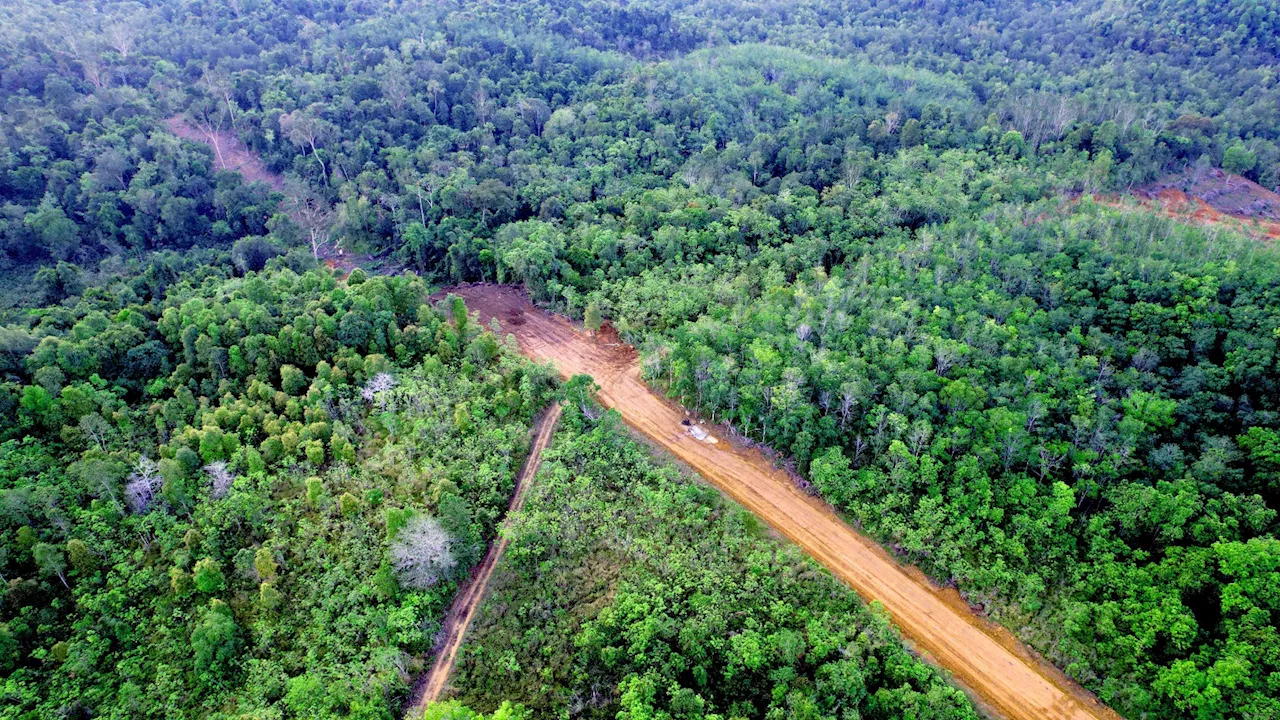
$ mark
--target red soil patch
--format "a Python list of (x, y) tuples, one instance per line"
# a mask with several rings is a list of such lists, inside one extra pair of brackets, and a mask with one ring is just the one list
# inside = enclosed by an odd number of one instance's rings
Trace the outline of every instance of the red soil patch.
[[(1204, 226), (1225, 226), (1257, 239), (1280, 240), (1280, 195), (1242, 177), (1215, 169), (1207, 172), (1188, 171), (1160, 182), (1134, 189), (1132, 195), (1142, 207), (1149, 208), (1181, 221)], [(1096, 197), (1098, 203), (1114, 206), (1124, 206), (1124, 200), (1113, 196)]]
[(248, 182), (263, 182), (276, 190), (283, 190), (284, 180), (282, 176), (269, 170), (258, 155), (245, 147), (235, 134), (224, 130), (204, 129), (191, 124), (180, 114), (167, 119), (165, 123), (170, 132), (182, 139), (207, 145), (214, 151), (215, 162), (219, 170), (231, 170), (237, 172)]

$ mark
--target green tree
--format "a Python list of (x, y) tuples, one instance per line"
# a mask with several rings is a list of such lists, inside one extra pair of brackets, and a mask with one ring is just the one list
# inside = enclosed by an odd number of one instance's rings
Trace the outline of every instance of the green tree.
[(1222, 168), (1229, 172), (1242, 175), (1249, 173), (1257, 164), (1257, 155), (1248, 149), (1241, 143), (1236, 143), (1227, 149), (1223, 155)]
[(220, 564), (214, 558), (206, 557), (197, 562), (194, 569), (194, 583), (197, 590), (202, 593), (211, 594), (223, 590), (225, 586), (225, 579)]
[(214, 681), (221, 677), (229, 666), (233, 665), (240, 648), (239, 629), (229, 606), (221, 600), (213, 599), (203, 613), (202, 617), (191, 633), (191, 649), (194, 655), (195, 666), (200, 669), (201, 675), (208, 681)]
[(77, 253), (80, 243), (80, 234), (78, 226), (66, 214), (52, 194), (46, 194), (38, 208), (24, 218), (25, 225), (37, 234), (43, 250), (56, 260), (67, 260)]
[(67, 545), (67, 553), (72, 567), (82, 575), (90, 573), (97, 569), (98, 561), (97, 556), (89, 549), (86, 543), (77, 538), (72, 538)]
[(63, 549), (55, 545), (43, 542), (35, 544), (32, 548), (32, 555), (42, 575), (56, 576), (64, 586), (69, 587), (65, 574), (67, 569), (67, 560)]
[(594, 300), (588, 303), (584, 311), (584, 324), (587, 330), (593, 335), (600, 330), (603, 323), (603, 319), (598, 302)]

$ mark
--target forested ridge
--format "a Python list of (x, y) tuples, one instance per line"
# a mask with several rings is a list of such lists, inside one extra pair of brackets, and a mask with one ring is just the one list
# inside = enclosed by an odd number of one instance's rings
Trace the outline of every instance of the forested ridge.
[[(25, 0), (0, 7), (0, 453), (5, 594), (0, 609), (0, 666), (13, 715), (384, 716), (392, 711), (462, 572), (495, 530), (529, 419), (548, 398), (548, 371), (527, 367), (454, 304), (428, 301), (433, 286), (466, 280), (521, 283), (536, 301), (597, 327), (605, 318), (642, 351), (646, 380), (702, 416), (783, 454), (809, 485), (871, 535), (990, 614), (1127, 717), (1261, 718), (1280, 715), (1280, 606), (1277, 255), (1237, 234), (1094, 204), (1089, 196), (1217, 167), (1274, 188), (1280, 181), (1280, 97), (1273, 2), (944, 3), (517, 0), (467, 4), (260, 0), (55, 3)], [(280, 191), (221, 169), (217, 148), (174, 138), (165, 122), (176, 115), (208, 138), (232, 136), (286, 179)], [(476, 707), (517, 699), (548, 715), (574, 706), (565, 664), (536, 693), (507, 682)], [(654, 691), (657, 716), (766, 715), (764, 700), (706, 695), (706, 708)], [(453, 547), (450, 573), (392, 572), (400, 536)], [(409, 267), (401, 278), (338, 277), (316, 261), (339, 252)], [(626, 673), (614, 666), (592, 691), (619, 703)], [(869, 718), (906, 713), (864, 706)], [(814, 717), (840, 714), (816, 699)]]

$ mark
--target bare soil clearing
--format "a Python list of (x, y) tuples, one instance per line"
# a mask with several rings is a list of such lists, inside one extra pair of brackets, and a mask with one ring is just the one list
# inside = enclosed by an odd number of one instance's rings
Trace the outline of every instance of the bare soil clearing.
[(1219, 214), (1244, 221), (1255, 220), (1266, 222), (1280, 221), (1280, 195), (1241, 176), (1232, 174), (1219, 169), (1204, 171), (1188, 170), (1161, 181), (1135, 189), (1132, 193), (1139, 198), (1152, 199), (1162, 199), (1166, 197), (1180, 197), (1189, 202), (1196, 202)]
[[(263, 182), (278, 191), (284, 191), (285, 185), (283, 176), (270, 171), (258, 155), (241, 143), (234, 133), (201, 127), (192, 124), (181, 114), (166, 119), (166, 127), (177, 137), (209, 146), (214, 152), (216, 164), (219, 170), (231, 170), (240, 174), (247, 183)], [(338, 275), (342, 276), (349, 275), (352, 270), (360, 268), (372, 273), (390, 275), (403, 273), (406, 269), (403, 264), (389, 257), (379, 257), (366, 253), (350, 252), (334, 243), (327, 243), (319, 249), (317, 258)]]
[[(1205, 172), (1187, 171), (1164, 180), (1134, 189), (1131, 194), (1141, 206), (1155, 210), (1172, 218), (1197, 225), (1229, 227), (1255, 239), (1272, 241), (1280, 240), (1280, 195), (1240, 176), (1215, 169)], [(1112, 196), (1100, 196), (1096, 200), (1103, 204), (1124, 207), (1126, 200)]]
[(202, 129), (191, 124), (181, 114), (166, 119), (166, 125), (170, 131), (179, 138), (207, 145), (214, 150), (215, 162), (219, 170), (231, 170), (239, 173), (249, 183), (262, 181), (276, 190), (283, 190), (284, 180), (282, 176), (269, 170), (258, 155), (243, 145), (235, 134), (224, 130)]
[(879, 602), (912, 645), (931, 661), (951, 672), (985, 709), (999, 716), (1022, 720), (1119, 720), (1120, 716), (1017, 641), (1009, 632), (974, 615), (956, 592), (935, 587), (919, 571), (899, 565), (880, 546), (854, 532), (825, 503), (802, 492), (787, 473), (774, 467), (759, 450), (738, 447), (730, 442), (709, 443), (695, 438), (681, 422), (687, 418), (685, 410), (653, 393), (641, 380), (637, 352), (606, 332), (592, 339), (565, 319), (535, 308), (519, 290), (503, 286), (478, 285), (454, 289), (486, 325), (493, 317), (516, 338), (522, 352), (536, 361), (551, 361), (564, 377), (588, 373), (601, 386), (600, 401), (618, 410), (625, 422), (686, 464), (798, 545), (868, 600)]
[[(439, 699), (446, 686), (467, 630), (482, 600), (497, 563), (508, 544), (508, 539), (500, 534), (486, 554), (482, 562), (473, 572), (472, 577), (458, 593), (446, 617), (441, 633), (443, 640), (430, 670), (419, 678), (415, 684), (405, 714), (406, 719), (420, 717), (426, 704)], [(507, 512), (507, 516), (523, 507), (529, 486), (540, 465), (542, 453), (549, 444), (561, 414), (561, 406), (554, 402), (535, 423), (535, 437), (528, 456), (516, 479), (514, 492)]]

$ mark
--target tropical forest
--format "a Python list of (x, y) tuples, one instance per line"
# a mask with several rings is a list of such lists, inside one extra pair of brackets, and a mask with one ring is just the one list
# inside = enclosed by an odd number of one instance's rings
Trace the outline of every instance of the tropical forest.
[(1274, 720), (1280, 713), (1280, 9), (1278, 0), (927, 0), (6, 0), (0, 4), (0, 720), (381, 720)]

